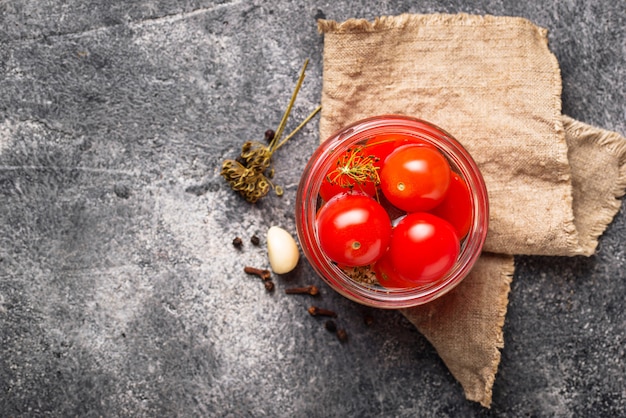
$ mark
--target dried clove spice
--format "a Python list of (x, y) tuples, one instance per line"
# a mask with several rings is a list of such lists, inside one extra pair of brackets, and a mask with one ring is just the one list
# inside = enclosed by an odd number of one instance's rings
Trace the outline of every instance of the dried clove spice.
[(264, 283), (264, 287), (268, 292), (272, 292), (275, 288), (274, 283), (271, 279), (271, 272), (266, 269), (260, 269), (253, 267), (249, 266), (245, 266), (244, 271), (246, 274), (255, 275), (259, 277)]
[(271, 273), (269, 270), (265, 269), (260, 269), (253, 267), (249, 266), (245, 266), (247, 267), (244, 267), (244, 272), (248, 274), (255, 275), (262, 279), (263, 281), (267, 281), (271, 279)]
[(318, 306), (310, 306), (308, 309), (309, 314), (312, 316), (327, 316), (336, 318), (337, 314), (333, 311), (317, 307)]
[(319, 289), (314, 285), (310, 285), (312, 286), (301, 287), (297, 287), (289, 288), (285, 289), (285, 293), (288, 294), (306, 294), (314, 296), (319, 294)]

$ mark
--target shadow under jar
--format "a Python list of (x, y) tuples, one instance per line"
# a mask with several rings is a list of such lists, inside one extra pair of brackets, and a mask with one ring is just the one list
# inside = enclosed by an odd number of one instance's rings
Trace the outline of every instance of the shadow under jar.
[[(378, 308), (395, 309), (417, 306), (436, 299), (451, 290), (465, 278), (480, 255), (487, 233), (489, 215), (487, 190), (479, 170), (473, 159), (457, 140), (437, 126), (422, 120), (398, 115), (384, 115), (361, 120), (338, 131), (321, 144), (312, 156), (304, 170), (297, 193), (296, 202), (296, 224), (298, 237), (304, 254), (315, 270), (330, 287), (347, 298), (361, 304)], [(422, 283), (399, 287), (381, 286), (372, 264), (355, 267), (340, 265), (326, 254), (321, 244), (316, 217), (326, 202), (320, 195), (320, 190), (324, 182), (328, 182), (328, 174), (346, 161), (346, 155), (357, 150), (360, 157), (367, 158), (373, 144), (386, 146), (388, 153), (404, 146), (418, 145), (436, 149), (447, 160), (451, 174), (461, 178), (469, 191), (469, 220), (462, 237), (459, 232), (458, 254), (451, 267), (439, 276)], [(372, 198), (384, 206), (394, 228), (407, 212), (389, 203), (378, 184)], [(351, 188), (345, 188), (344, 194), (354, 194), (356, 189), (364, 189), (360, 183)], [(384, 161), (377, 161), (377, 175), (384, 163), (393, 159), (388, 158)], [(413, 254), (410, 259), (419, 260), (420, 254)]]

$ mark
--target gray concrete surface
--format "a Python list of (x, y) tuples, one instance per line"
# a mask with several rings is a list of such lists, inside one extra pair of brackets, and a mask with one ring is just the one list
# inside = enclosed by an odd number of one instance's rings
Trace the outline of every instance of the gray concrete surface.
[[(218, 176), (221, 159), (233, 157), (244, 139), (261, 139), (264, 131), (277, 125), (302, 62), (310, 56), (309, 72), (291, 118), (291, 128), (316, 105), (320, 97), (322, 38), (316, 31), (315, 18), (343, 19), (401, 13), (460, 12), (527, 17), (550, 31), (550, 46), (562, 65), (564, 113), (582, 121), (626, 133), (625, 2), (612, 0), (526, 1), (309, 1), (177, 1), (12, 0), (0, 4), (0, 417), (182, 416), (259, 417), (478, 416), (626, 416), (625, 376), (626, 216), (624, 207), (601, 239), (598, 254), (590, 258), (518, 257), (505, 329), (505, 343), (491, 411), (465, 400), (461, 389), (427, 341), (398, 313), (361, 307), (331, 292), (304, 262), (289, 276), (275, 278), (276, 292), (268, 295), (260, 282), (243, 274), (243, 265), (267, 266), (265, 251), (247, 241), (274, 223), (294, 232), (294, 198), (300, 172), (319, 139), (313, 123), (276, 155), (277, 181), (286, 188), (283, 198), (270, 196), (254, 207), (243, 203)], [(311, 300), (282, 293), (287, 285), (317, 283), (323, 291), (315, 303), (339, 312), (338, 324), (349, 332), (349, 342), (342, 344), (306, 311)], [(235, 235), (244, 238), (244, 248), (238, 252), (230, 244)]]

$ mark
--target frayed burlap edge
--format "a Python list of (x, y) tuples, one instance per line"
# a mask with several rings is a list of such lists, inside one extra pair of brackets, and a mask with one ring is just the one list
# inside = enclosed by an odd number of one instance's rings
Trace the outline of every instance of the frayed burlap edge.
[[(347, 33), (372, 32), (396, 29), (401, 29), (411, 25), (430, 25), (461, 24), (470, 26), (485, 25), (499, 26), (516, 25), (528, 25), (534, 28), (538, 28), (537, 26), (527, 19), (519, 17), (483, 15), (473, 15), (462, 13), (457, 14), (404, 14), (396, 16), (384, 16), (378, 17), (371, 21), (364, 19), (358, 19), (354, 18), (341, 22), (331, 20), (317, 19), (319, 33)], [(539, 28), (540, 30), (547, 32), (547, 29)]]
[(562, 119), (566, 137), (573, 138), (580, 143), (586, 143), (595, 145), (597, 149), (612, 156), (617, 165), (618, 175), (611, 187), (610, 194), (602, 201), (592, 208), (586, 209), (583, 203), (583, 209), (592, 210), (596, 213), (595, 222), (587, 232), (589, 236), (581, 237), (582, 255), (591, 256), (595, 251), (598, 244), (598, 240), (620, 209), (622, 202), (620, 198), (626, 194), (626, 139), (618, 133), (592, 126), (574, 119), (563, 114)]

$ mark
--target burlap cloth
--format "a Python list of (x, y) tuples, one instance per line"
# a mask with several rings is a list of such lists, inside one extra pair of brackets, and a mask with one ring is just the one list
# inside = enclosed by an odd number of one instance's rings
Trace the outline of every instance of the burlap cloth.
[(557, 58), (548, 50), (547, 31), (522, 18), (439, 14), (435, 15), (406, 15), (379, 18), (372, 22), (352, 19), (342, 23), (326, 20), (318, 20), (318, 28), (324, 35), (322, 109), (320, 132), (322, 140), (344, 125), (365, 117), (383, 114), (403, 114), (425, 119), (445, 129), (459, 140), (476, 160), (486, 181), (491, 206), (489, 231), (483, 254), (470, 275), (453, 291), (440, 299), (420, 307), (403, 310), (404, 314), (434, 346), (449, 369), (463, 387), (467, 398), (489, 407), (503, 341), (502, 331), (514, 269), (514, 254), (557, 255), (561, 256), (592, 255), (598, 238), (619, 209), (626, 184), (626, 139), (617, 134), (584, 124), (561, 114), (561, 80)]

